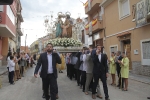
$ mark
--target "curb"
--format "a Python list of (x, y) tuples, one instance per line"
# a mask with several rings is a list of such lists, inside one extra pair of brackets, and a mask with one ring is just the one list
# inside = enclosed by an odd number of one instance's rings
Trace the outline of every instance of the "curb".
[(150, 82), (146, 82), (134, 79), (135, 78), (129, 78), (129, 79), (139, 82), (146, 84), (149, 84), (150, 86)]
[(1, 76), (3, 75), (8, 72), (6, 71), (2, 73), (0, 75)]

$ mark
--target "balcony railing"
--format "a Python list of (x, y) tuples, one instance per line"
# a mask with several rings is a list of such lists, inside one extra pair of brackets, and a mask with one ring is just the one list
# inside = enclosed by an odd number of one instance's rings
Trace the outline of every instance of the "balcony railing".
[(17, 33), (18, 31), (19, 36), (23, 36), (23, 32), (22, 32), (21, 28), (17, 28)]
[(17, 15), (21, 22), (23, 22), (24, 21), (22, 15), (21, 11), (19, 11), (18, 10)]
[(85, 7), (85, 13), (87, 14), (91, 14), (96, 11), (96, 10), (100, 8), (99, 6), (100, 4), (103, 0), (91, 0), (91, 2), (86, 2)]
[(88, 34), (90, 33), (89, 28), (90, 27), (88, 23), (85, 28), (86, 28), (86, 33), (87, 35), (91, 35), (96, 32), (102, 29), (103, 29), (103, 27), (102, 22), (101, 22), (97, 19), (96, 19), (92, 21), (92, 34)]

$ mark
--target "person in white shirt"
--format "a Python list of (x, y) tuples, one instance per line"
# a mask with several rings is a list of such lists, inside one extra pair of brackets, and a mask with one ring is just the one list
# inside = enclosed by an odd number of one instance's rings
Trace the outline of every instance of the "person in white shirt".
[(83, 59), (83, 64), (82, 62), (83, 66), (82, 64), (83, 68), (81, 74), (82, 74), (81, 77), (81, 81), (83, 88), (83, 92), (85, 92), (85, 88), (86, 80), (86, 71), (87, 65), (86, 58), (86, 54), (85, 53), (87, 49), (85, 47), (83, 50), (83, 55), (81, 59), (82, 61)]
[[(8, 79), (10, 80), (9, 77), (10, 79), (9, 72), (9, 65), (8, 65), (10, 60), (10, 56), (12, 56), (12, 52), (8, 52), (7, 57), (6, 61), (7, 59), (7, 64), (8, 74)], [(10, 81), (8, 82), (10, 83)]]
[(29, 60), (30, 58), (28, 53), (25, 54), (25, 55), (27, 66), (28, 69), (29, 67)]
[(12, 84), (13, 86), (14, 82), (13, 80), (14, 76), (15, 66), (15, 61), (13, 56), (10, 56), (10, 60), (8, 64), (9, 68), (9, 80), (10, 84)]

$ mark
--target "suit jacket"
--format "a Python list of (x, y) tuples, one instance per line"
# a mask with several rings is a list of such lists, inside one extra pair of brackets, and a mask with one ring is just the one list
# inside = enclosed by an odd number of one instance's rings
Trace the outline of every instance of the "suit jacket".
[[(38, 74), (39, 69), (41, 66), (42, 65), (40, 77), (42, 78), (46, 78), (48, 71), (48, 63), (47, 52), (43, 53), (40, 55), (36, 68), (35, 69), (35, 70), (34, 74)], [(53, 73), (56, 79), (57, 77), (57, 70), (56, 66), (57, 62), (59, 64), (61, 64), (61, 60), (58, 54), (56, 53), (52, 53), (52, 61)]]
[(105, 54), (101, 54), (101, 63), (99, 60), (98, 55), (96, 55), (96, 51), (94, 51), (96, 50), (92, 51), (92, 58), (94, 65), (93, 70), (93, 74), (107, 73), (108, 73), (108, 69), (107, 60), (107, 55)]
[(117, 60), (116, 63), (116, 65), (117, 69), (121, 69), (120, 65), (117, 61), (120, 60), (121, 62), (123, 57), (121, 56), (119, 56)]
[(80, 52), (76, 53), (75, 57), (76, 56), (78, 58), (76, 63), (74, 67), (75, 69), (79, 69), (81, 63), (80, 62), (80, 57), (81, 53)]
[(78, 58), (76, 56), (72, 56), (71, 59), (71, 64), (75, 65), (77, 62)]
[(93, 67), (94, 65), (90, 54), (86, 54), (86, 58), (87, 68), (86, 73), (92, 73), (93, 71)]

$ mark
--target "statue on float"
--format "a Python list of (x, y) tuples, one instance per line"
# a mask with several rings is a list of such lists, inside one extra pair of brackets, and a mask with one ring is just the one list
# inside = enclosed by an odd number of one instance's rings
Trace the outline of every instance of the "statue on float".
[(62, 31), (62, 27), (63, 21), (60, 19), (64, 16), (62, 16), (62, 12), (59, 12), (58, 15), (58, 17), (55, 24), (56, 26), (56, 37), (61, 37)]
[[(72, 30), (73, 22), (71, 17), (69, 16), (71, 16), (70, 12), (66, 12), (65, 16), (64, 13), (63, 15), (61, 11), (60, 13), (59, 11), (57, 20), (55, 24), (56, 28), (56, 38), (59, 37), (64, 38), (62, 37), (72, 38)], [(65, 18), (65, 22), (62, 21), (62, 18)]]

